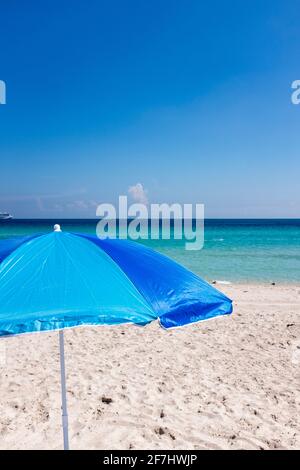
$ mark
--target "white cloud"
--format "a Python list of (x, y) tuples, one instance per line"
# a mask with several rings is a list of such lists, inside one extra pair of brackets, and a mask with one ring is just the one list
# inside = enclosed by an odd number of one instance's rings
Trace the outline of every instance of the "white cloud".
[(147, 206), (148, 202), (147, 191), (143, 186), (141, 183), (138, 183), (134, 185), (129, 187), (128, 190), (129, 195), (131, 196), (134, 201), (139, 203), (146, 204)]

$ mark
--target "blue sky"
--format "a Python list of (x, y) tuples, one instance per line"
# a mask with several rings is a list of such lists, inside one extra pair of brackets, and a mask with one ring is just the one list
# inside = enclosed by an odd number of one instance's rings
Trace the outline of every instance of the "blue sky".
[(119, 1), (12, 1), (1, 4), (1, 42), (0, 77), (7, 85), (7, 105), (0, 105), (0, 155), (1, 165), (0, 210), (8, 210), (18, 217), (94, 217), (97, 202), (116, 202), (118, 194), (127, 194), (128, 188), (139, 183), (145, 188), (149, 202), (204, 202), (207, 217), (300, 217), (299, 175), (300, 171), (299, 143), (300, 107), (291, 103), (291, 82), (300, 78), (299, 55), (300, 33), (299, 23), (300, 1), (255, 0), (210, 2), (165, 0), (146, 2), (125, 0)]

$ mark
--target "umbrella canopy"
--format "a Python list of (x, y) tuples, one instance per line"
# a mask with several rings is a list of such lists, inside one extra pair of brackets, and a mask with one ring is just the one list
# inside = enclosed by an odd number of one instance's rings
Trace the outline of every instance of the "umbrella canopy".
[(158, 318), (162, 326), (166, 328), (178, 326), (233, 312), (231, 300), (200, 278), (168, 258), (140, 244), (125, 240), (107, 239), (101, 240), (93, 236), (63, 232), (53, 232), (49, 234), (5, 240), (0, 243), (0, 336), (64, 328), (87, 324), (91, 325), (129, 323), (144, 325)]
[(232, 312), (232, 301), (200, 278), (168, 258), (140, 244), (126, 240), (110, 239), (101, 240), (93, 236), (55, 231), (48, 234), (4, 240), (0, 243), (0, 336), (20, 334), (29, 332), (59, 329), (81, 325), (90, 325), (132, 323), (144, 325), (156, 319), (166, 328), (179, 326)]

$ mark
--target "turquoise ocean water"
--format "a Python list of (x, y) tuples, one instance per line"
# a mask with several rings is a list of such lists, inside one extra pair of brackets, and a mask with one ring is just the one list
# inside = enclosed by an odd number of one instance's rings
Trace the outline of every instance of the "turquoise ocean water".
[[(225, 219), (210, 219), (205, 221), (205, 239), (204, 248), (199, 251), (188, 251), (184, 249), (184, 241), (178, 240), (145, 240), (141, 242), (174, 259), (207, 280), (219, 280), (235, 282), (249, 281), (280, 282), (300, 282), (300, 219), (269, 219), (265, 220)], [(26, 220), (14, 220), (6, 222), (0, 222), (0, 240), (9, 237), (51, 231), (54, 223), (60, 223), (64, 231), (81, 232), (95, 234), (97, 220)]]

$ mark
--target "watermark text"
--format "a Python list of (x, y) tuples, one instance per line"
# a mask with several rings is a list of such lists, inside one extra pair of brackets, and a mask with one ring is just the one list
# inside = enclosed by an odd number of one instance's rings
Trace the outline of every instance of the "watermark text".
[(2, 105), (6, 104), (6, 85), (4, 81), (2, 80), (0, 80), (0, 105)]
[(300, 103), (300, 80), (296, 80), (292, 82), (291, 88), (294, 90), (291, 96), (291, 100), (294, 105), (299, 105)]
[(199, 250), (203, 248), (204, 242), (204, 204), (181, 204), (177, 203), (169, 204), (165, 203), (159, 204), (154, 204), (134, 203), (129, 206), (127, 196), (123, 195), (119, 198), (117, 209), (113, 204), (107, 203), (100, 204), (97, 208), (96, 214), (100, 219), (96, 228), (97, 235), (100, 239), (107, 238), (116, 238), (136, 240), (140, 239), (145, 240), (149, 239), (154, 240), (185, 240), (185, 250)]

